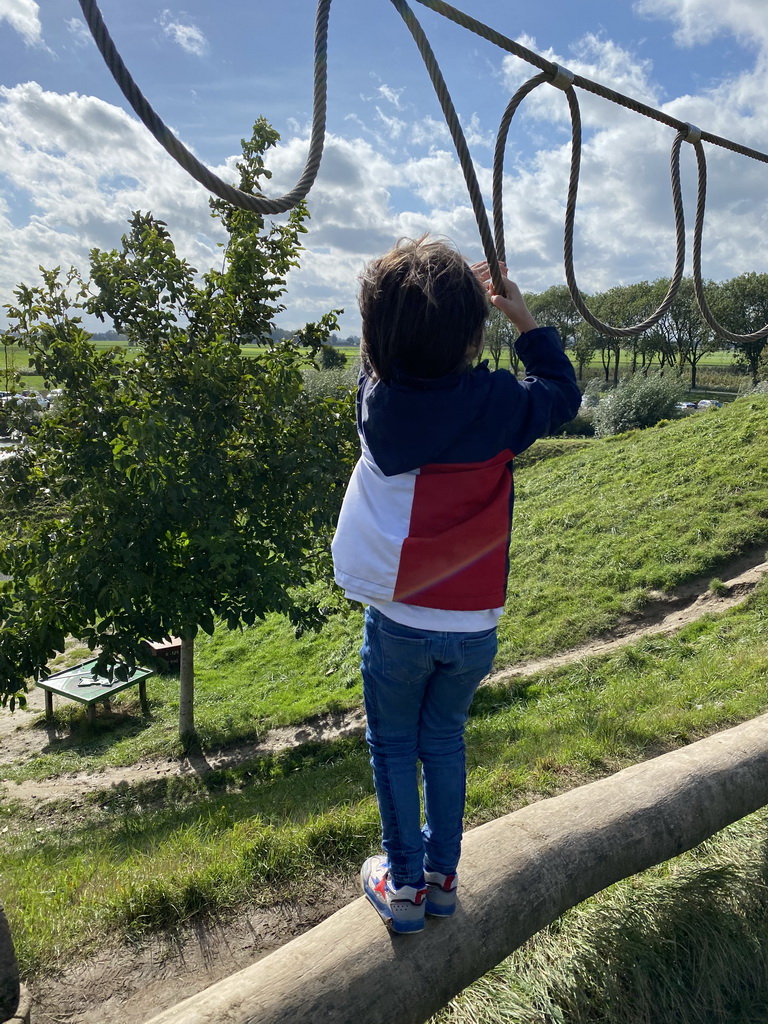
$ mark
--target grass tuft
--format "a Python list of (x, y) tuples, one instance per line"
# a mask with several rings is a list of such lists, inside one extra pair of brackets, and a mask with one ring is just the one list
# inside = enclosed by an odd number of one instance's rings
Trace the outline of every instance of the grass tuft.
[(660, 1024), (762, 1024), (768, 1015), (768, 865), (766, 861), (767, 811), (763, 811), (731, 827), (688, 854), (614, 886), (565, 914), (432, 1019), (432, 1024)]

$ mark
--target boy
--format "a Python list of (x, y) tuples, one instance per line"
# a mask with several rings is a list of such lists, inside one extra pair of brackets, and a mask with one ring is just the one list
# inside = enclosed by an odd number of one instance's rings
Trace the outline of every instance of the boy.
[[(515, 284), (504, 277), (504, 294), (493, 294), (487, 263), (471, 267), (451, 246), (427, 237), (404, 241), (368, 266), (361, 279), (362, 369), (358, 390), (357, 419), (362, 452), (347, 489), (332, 547), (336, 579), (350, 598), (366, 604), (362, 665), (368, 741), (381, 820), (383, 856), (370, 857), (362, 867), (362, 890), (389, 927), (400, 934), (422, 930), (425, 914), (445, 917), (454, 913), (465, 798), (464, 729), (475, 690), (491, 668), (497, 647), (496, 624), (504, 606), (513, 499), (512, 462), (515, 455), (577, 414), (581, 399), (574, 372), (554, 328), (538, 328)], [(481, 351), (489, 300), (522, 332), (516, 344), (528, 375), (522, 383), (508, 371), (471, 366)], [(416, 762), (421, 761), (425, 823), (422, 828)]]

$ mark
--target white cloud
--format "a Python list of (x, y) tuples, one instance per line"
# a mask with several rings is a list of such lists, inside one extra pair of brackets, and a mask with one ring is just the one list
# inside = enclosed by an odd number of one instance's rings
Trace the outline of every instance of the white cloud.
[[(178, 45), (186, 52), (192, 55), (201, 56), (208, 51), (208, 43), (206, 37), (199, 28), (187, 20), (174, 20), (170, 10), (165, 9), (161, 16), (160, 21), (164, 34)], [(183, 14), (181, 18), (187, 18)]]
[(379, 86), (378, 92), (380, 97), (393, 104), (397, 110), (402, 109), (400, 99), (403, 92), (403, 88), (399, 89), (394, 89), (385, 84)]
[(14, 208), (0, 209), (3, 245), (0, 249), (0, 303), (10, 300), (12, 290), (20, 281), (31, 284), (38, 279), (37, 266), (75, 265), (86, 271), (88, 251), (93, 247), (112, 248), (118, 244), (132, 210), (152, 210), (168, 222), (181, 252), (196, 266), (204, 270), (216, 260), (216, 237), (204, 190), (194, 182), (163, 151), (140, 124), (118, 108), (94, 97), (48, 92), (33, 82), (11, 88), (0, 87), (0, 176), (7, 194), (14, 195)]
[(438, 120), (428, 115), (423, 118), (412, 123), (410, 135), (410, 141), (415, 145), (419, 146), (430, 145), (434, 143), (450, 143), (450, 132), (444, 120)]
[(81, 18), (71, 18), (66, 21), (66, 25), (71, 35), (76, 46), (81, 47), (86, 46), (93, 42), (93, 38), (87, 25)]
[(406, 122), (401, 119), (394, 116), (389, 116), (384, 113), (381, 108), (377, 106), (376, 111), (377, 119), (384, 127), (387, 137), (392, 140), (400, 138), (406, 126)]
[(768, 47), (768, 23), (765, 0), (637, 0), (634, 8), (637, 13), (650, 17), (666, 18), (676, 23), (675, 40), (680, 46), (690, 46), (708, 42), (725, 32), (731, 33), (743, 43), (760, 45), (764, 48)]
[(5, 20), (21, 35), (27, 45), (43, 45), (42, 30), (39, 14), (39, 5), (33, 0), (0, 0), (0, 21)]

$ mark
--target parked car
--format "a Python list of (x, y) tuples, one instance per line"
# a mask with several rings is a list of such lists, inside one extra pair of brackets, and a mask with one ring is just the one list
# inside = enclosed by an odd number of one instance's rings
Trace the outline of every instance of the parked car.
[(722, 408), (722, 403), (716, 400), (711, 400), (703, 399), (698, 402), (697, 407), (699, 410), (714, 408)]
[(25, 403), (35, 408), (36, 407), (42, 410), (47, 410), (50, 404), (48, 399), (34, 389), (24, 389), (21, 393), (21, 397)]

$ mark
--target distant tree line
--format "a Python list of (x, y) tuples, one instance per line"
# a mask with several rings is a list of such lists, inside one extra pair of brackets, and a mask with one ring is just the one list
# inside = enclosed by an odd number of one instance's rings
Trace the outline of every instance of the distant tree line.
[[(735, 363), (757, 383), (768, 353), (768, 339), (732, 344), (718, 337), (701, 316), (695, 297), (692, 278), (685, 278), (670, 308), (655, 326), (642, 334), (631, 338), (613, 338), (600, 333), (584, 321), (574, 306), (566, 285), (553, 286), (538, 294), (527, 293), (525, 297), (534, 316), (558, 329), (575, 361), (579, 379), (583, 379), (584, 370), (599, 353), (606, 382), (618, 383), (621, 355), (628, 357), (631, 373), (674, 368), (681, 374), (687, 369), (690, 373), (690, 386), (696, 388), (698, 364), (707, 353), (732, 350)], [(705, 289), (709, 305), (718, 321), (733, 333), (746, 334), (755, 332), (768, 322), (768, 274), (747, 273), (720, 283), (706, 282)], [(669, 278), (618, 286), (585, 298), (590, 309), (599, 319), (615, 327), (626, 327), (643, 320), (658, 307), (669, 287)], [(498, 367), (503, 352), (509, 352), (512, 368), (517, 371), (518, 365), (513, 345), (517, 333), (502, 316), (493, 310), (486, 328), (486, 351)]]

